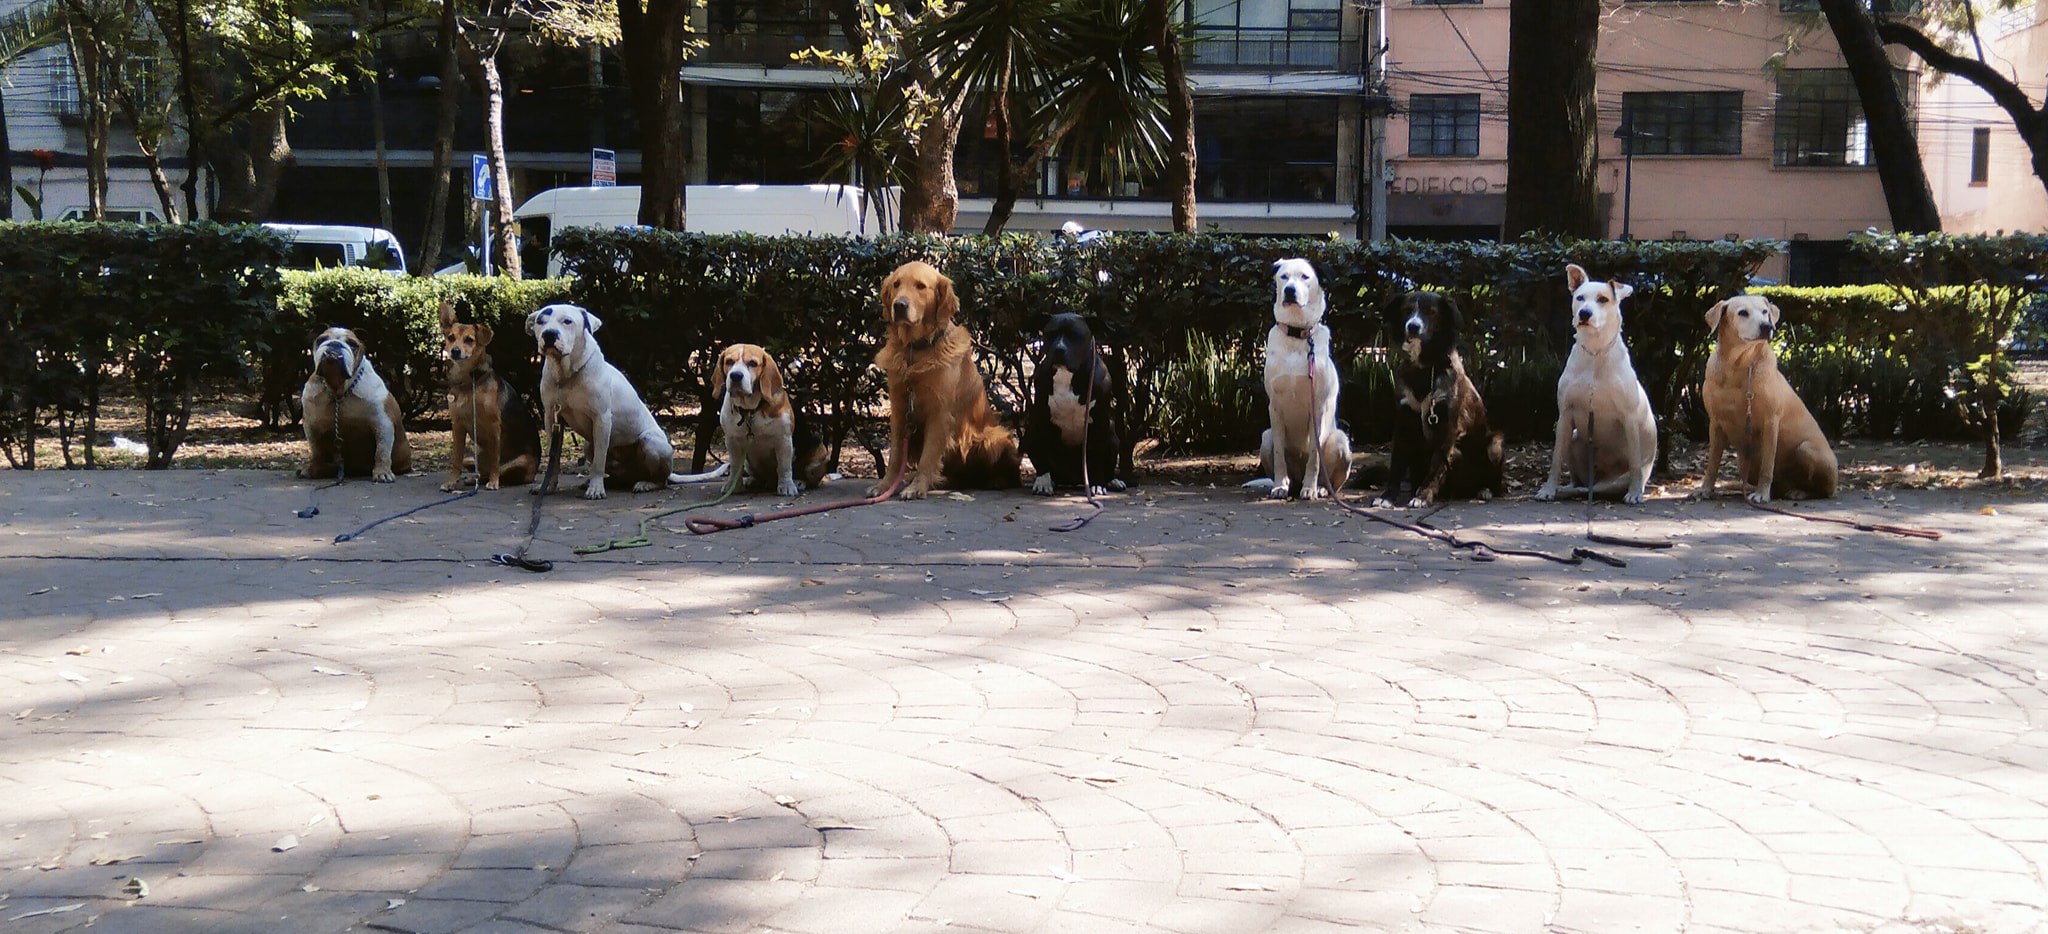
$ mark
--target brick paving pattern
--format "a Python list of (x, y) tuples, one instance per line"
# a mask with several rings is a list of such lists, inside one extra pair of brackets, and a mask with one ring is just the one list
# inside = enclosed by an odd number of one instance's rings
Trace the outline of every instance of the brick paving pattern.
[[(1052, 932), (1519, 932), (2034, 931), (2048, 928), (2048, 603), (2040, 594), (2048, 505), (2000, 492), (1861, 493), (1811, 510), (1944, 530), (1941, 543), (1866, 534), (1762, 514), (1731, 501), (1592, 508), (1601, 531), (1677, 541), (1620, 569), (1507, 558), (1487, 564), (1321, 505), (1258, 502), (1233, 489), (1152, 488), (1109, 499), (1099, 520), (1070, 535), (1046, 527), (1083, 511), (1078, 501), (1000, 492), (857, 509), (699, 538), (662, 519), (650, 547), (576, 559), (570, 547), (632, 532), (639, 517), (711, 492), (549, 498), (534, 555), (557, 561), (544, 575), (489, 564), (524, 532), (530, 497), (513, 489), (431, 509), (337, 546), (333, 534), (437, 497), (438, 475), (323, 490), (264, 471), (43, 472), (0, 480), (0, 930), (12, 932)], [(1568, 551), (1586, 530), (1586, 506), (1513, 501), (1450, 507), (1436, 519), (1501, 545)], [(847, 481), (812, 496), (853, 496), (865, 481)], [(291, 515), (317, 495), (321, 516)]]

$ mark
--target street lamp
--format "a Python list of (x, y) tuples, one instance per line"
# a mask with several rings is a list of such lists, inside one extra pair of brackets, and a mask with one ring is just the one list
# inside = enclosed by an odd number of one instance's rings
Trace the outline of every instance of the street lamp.
[(1623, 220), (1620, 237), (1624, 242), (1632, 240), (1631, 229), (1632, 169), (1635, 133), (1633, 129), (1633, 109), (1624, 106), (1620, 125), (1613, 135), (1623, 142), (1625, 162)]

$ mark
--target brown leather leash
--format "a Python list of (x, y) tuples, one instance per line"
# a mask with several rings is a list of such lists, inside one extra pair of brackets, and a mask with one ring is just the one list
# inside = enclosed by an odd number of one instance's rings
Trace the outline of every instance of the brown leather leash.
[(1835, 524), (1859, 530), (1932, 540), (1940, 540), (1944, 536), (1940, 531), (1876, 523), (1868, 523), (1848, 519), (1795, 512), (1774, 505), (1750, 501), (1745, 497), (1744, 501), (1753, 508), (1775, 514), (1809, 521)]
[(886, 489), (877, 495), (757, 515), (749, 514), (734, 518), (710, 517), (693, 517), (685, 520), (685, 526), (692, 534), (705, 535), (735, 529), (750, 528), (763, 523), (832, 511), (845, 508), (879, 504), (887, 501), (899, 491), (908, 475), (907, 465), (899, 455), (894, 461), (903, 466)]

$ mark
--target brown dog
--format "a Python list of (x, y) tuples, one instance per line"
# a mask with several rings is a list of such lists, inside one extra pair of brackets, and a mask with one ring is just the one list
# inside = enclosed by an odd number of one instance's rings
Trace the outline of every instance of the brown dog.
[(720, 422), (731, 462), (740, 470), (740, 489), (754, 490), (771, 487), (781, 496), (798, 496), (802, 487), (816, 488), (827, 472), (827, 447), (798, 425), (796, 411), (785, 388), (779, 366), (762, 346), (742, 342), (725, 347), (718, 360), (712, 382), (713, 397), (721, 400)]
[(886, 343), (875, 359), (887, 376), (891, 430), (888, 471), (869, 493), (877, 496), (902, 478), (912, 451), (916, 451), (917, 473), (902, 490), (902, 498), (919, 499), (942, 482), (952, 486), (1006, 488), (1020, 485), (1020, 453), (1016, 441), (991, 410), (968, 333), (954, 322), (959, 305), (950, 280), (929, 264), (914, 261), (898, 267), (883, 283), (880, 300), (887, 325)]
[(497, 490), (502, 484), (529, 484), (538, 471), (542, 449), (533, 417), (518, 392), (493, 369), (487, 349), (494, 334), (487, 325), (457, 323), (453, 306), (445, 301), (438, 308), (445, 341), (447, 396), (453, 437), (449, 478), (440, 488), (447, 492), (461, 487), (466, 449), (472, 438), (476, 447), (477, 478), (484, 489)]
[(1709, 449), (1705, 477), (1696, 495), (1705, 499), (1713, 494), (1725, 447), (1734, 447), (1739, 472), (1751, 503), (1767, 503), (1775, 496), (1794, 499), (1834, 497), (1838, 481), (1838, 462), (1817, 422), (1778, 369), (1770, 339), (1783, 312), (1761, 296), (1743, 295), (1718, 303), (1706, 312), (1705, 319), (1716, 336), (1716, 345), (1708, 364), (1703, 394), (1710, 421)]

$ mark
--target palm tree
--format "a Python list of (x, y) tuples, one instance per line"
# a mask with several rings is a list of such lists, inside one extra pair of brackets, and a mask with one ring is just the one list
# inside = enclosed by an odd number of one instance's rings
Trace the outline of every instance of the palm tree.
[[(1163, 165), (1168, 136), (1165, 124), (1163, 75), (1156, 46), (1150, 39), (1142, 0), (976, 0), (933, 22), (916, 43), (921, 52), (943, 62), (941, 84), (980, 96), (987, 103), (1000, 164), (996, 197), (984, 233), (1000, 233), (1012, 214), (1023, 184), (1041, 161), (1067, 143), (1075, 159), (1114, 180), (1154, 170)], [(1029, 146), (1021, 163), (1014, 156), (1019, 138)]]
[(0, 17), (0, 220), (11, 220), (15, 185), (7, 153), (11, 150), (6, 128), (5, 86), (4, 69), (34, 51), (60, 44), (64, 37), (62, 22), (54, 0), (44, 0), (18, 9)]

